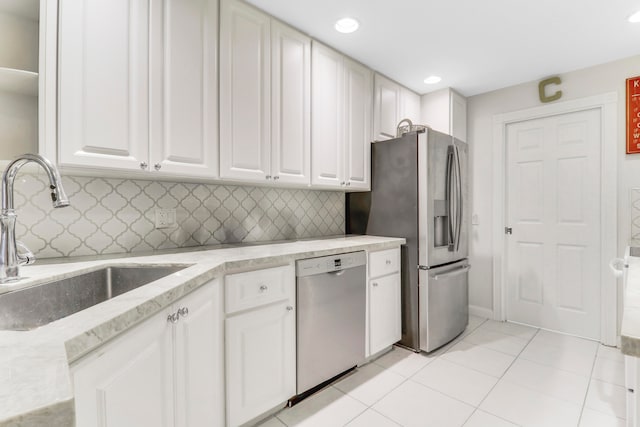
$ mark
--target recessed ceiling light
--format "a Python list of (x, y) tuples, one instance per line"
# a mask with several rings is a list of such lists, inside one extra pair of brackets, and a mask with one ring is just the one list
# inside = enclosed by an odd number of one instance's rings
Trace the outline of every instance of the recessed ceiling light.
[(629, 15), (628, 21), (632, 23), (639, 23), (640, 21), (640, 11), (638, 11), (630, 16)]
[(438, 83), (442, 80), (441, 77), (432, 75), (424, 79), (424, 83), (427, 84), (434, 84)]
[(338, 32), (345, 33), (351, 33), (356, 31), (359, 27), (359, 23), (356, 19), (347, 17), (348, 18), (343, 18), (338, 20), (335, 24), (335, 28)]

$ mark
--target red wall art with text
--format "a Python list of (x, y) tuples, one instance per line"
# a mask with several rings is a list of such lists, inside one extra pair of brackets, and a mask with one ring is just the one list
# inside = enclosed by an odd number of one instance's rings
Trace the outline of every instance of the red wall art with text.
[(626, 87), (627, 135), (626, 151), (628, 154), (635, 153), (640, 153), (640, 76), (638, 77), (630, 78), (626, 80)]

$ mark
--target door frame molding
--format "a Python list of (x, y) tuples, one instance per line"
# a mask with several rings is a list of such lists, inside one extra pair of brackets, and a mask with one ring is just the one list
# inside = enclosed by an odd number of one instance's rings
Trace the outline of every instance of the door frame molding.
[(600, 254), (601, 265), (600, 274), (601, 321), (600, 340), (604, 345), (617, 345), (617, 291), (616, 280), (607, 267), (609, 260), (616, 257), (617, 249), (617, 138), (617, 105), (618, 93), (612, 92), (579, 99), (540, 106), (493, 116), (493, 156), (494, 162), (493, 187), (493, 316), (495, 320), (506, 320), (506, 294), (502, 285), (506, 280), (506, 265), (504, 261), (507, 249), (504, 231), (506, 215), (506, 129), (509, 124), (529, 120), (594, 109), (600, 110), (601, 127), (600, 226), (601, 243)]

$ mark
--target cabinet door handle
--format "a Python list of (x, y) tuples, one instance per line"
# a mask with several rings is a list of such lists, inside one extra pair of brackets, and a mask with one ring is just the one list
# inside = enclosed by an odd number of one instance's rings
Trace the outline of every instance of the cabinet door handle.
[(179, 316), (186, 317), (189, 313), (189, 311), (187, 307), (181, 307), (183, 308), (179, 308), (177, 313), (178, 313)]
[(392, 261), (391, 263), (391, 260), (387, 259), (385, 263), (387, 264), (385, 265), (391, 265)]
[(140, 167), (142, 170), (146, 170), (148, 166), (148, 164), (144, 161), (140, 163)]
[(272, 178), (271, 175), (266, 175), (265, 178), (266, 179), (268, 180)]
[(349, 181), (347, 181), (346, 184), (346, 186), (350, 186), (351, 182)]
[(279, 180), (280, 177), (278, 176), (273, 176), (273, 180)]
[(377, 282), (373, 282), (372, 285), (374, 287), (378, 287), (378, 283)]
[(176, 323), (179, 321), (179, 314), (177, 313), (173, 313), (169, 315), (168, 314), (167, 321), (168, 321), (175, 324)]
[(287, 306), (286, 309), (288, 311), (293, 311), (293, 307), (291, 306)]
[(259, 288), (260, 292), (264, 292), (268, 290), (268, 287), (265, 285), (261, 285)]
[(341, 184), (339, 185), (344, 186), (345, 185), (345, 181), (343, 181), (339, 183)]
[(156, 163), (155, 165), (154, 163), (154, 168), (157, 172), (158, 171), (160, 170), (162, 165), (160, 163)]

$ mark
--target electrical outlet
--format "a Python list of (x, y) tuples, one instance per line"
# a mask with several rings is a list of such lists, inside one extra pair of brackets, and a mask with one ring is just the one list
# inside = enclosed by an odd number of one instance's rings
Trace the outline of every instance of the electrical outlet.
[(176, 226), (176, 209), (155, 209), (155, 229), (170, 228)]

